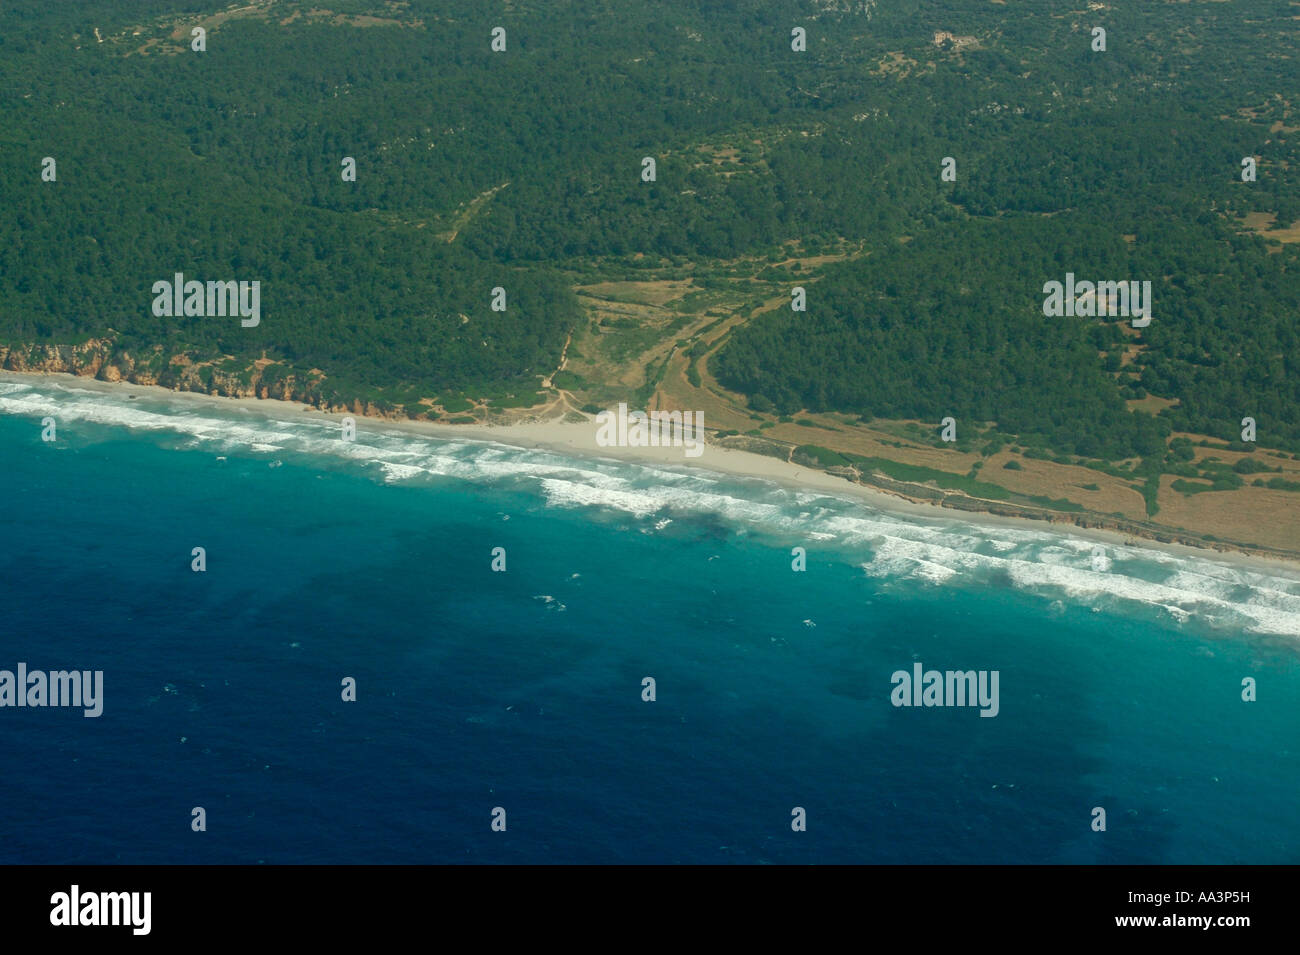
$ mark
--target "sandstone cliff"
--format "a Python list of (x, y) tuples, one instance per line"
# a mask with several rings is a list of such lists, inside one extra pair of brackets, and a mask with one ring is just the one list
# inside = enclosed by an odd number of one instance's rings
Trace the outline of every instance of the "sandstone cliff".
[(347, 400), (324, 388), (325, 375), (317, 371), (303, 375), (288, 372), (264, 359), (239, 367), (227, 367), (231, 362), (196, 362), (181, 354), (167, 358), (159, 347), (141, 354), (118, 348), (111, 339), (91, 339), (81, 344), (0, 344), (0, 370), (34, 373), (65, 373), (111, 382), (126, 382), (227, 397), (278, 399), (306, 404), (323, 411), (339, 412), (393, 419), (409, 417), (402, 410), (384, 408), (357, 399)]

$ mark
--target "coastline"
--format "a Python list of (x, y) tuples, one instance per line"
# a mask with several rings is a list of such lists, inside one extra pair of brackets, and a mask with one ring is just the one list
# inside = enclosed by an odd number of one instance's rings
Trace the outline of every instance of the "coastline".
[[(578, 457), (625, 461), (709, 472), (769, 482), (790, 490), (823, 493), (843, 500), (858, 501), (892, 515), (1057, 534), (1112, 546), (1145, 548), (1178, 556), (1220, 561), (1255, 571), (1300, 578), (1300, 556), (1256, 552), (1224, 541), (1200, 546), (1158, 539), (1141, 533), (1080, 525), (1066, 512), (1047, 519), (1000, 514), (974, 506), (957, 508), (883, 489), (822, 470), (775, 457), (706, 442), (703, 455), (687, 458), (682, 447), (605, 447), (597, 444), (594, 416), (583, 422), (553, 419), (506, 424), (452, 424), (363, 414), (353, 411), (323, 411), (299, 402), (275, 398), (231, 397), (123, 381), (106, 381), (66, 372), (23, 372), (2, 370), (0, 381), (26, 382), (67, 378), (70, 386), (121, 397), (139, 395), (158, 400), (177, 400), (220, 409), (238, 408), (263, 415), (337, 422), (349, 416), (380, 429), (440, 439), (492, 442), (527, 449), (556, 451)], [(979, 499), (965, 498), (978, 506)]]

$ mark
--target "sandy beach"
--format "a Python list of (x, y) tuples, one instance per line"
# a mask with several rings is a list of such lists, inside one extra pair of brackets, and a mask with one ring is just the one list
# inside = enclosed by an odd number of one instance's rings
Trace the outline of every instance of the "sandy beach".
[[(397, 431), (443, 439), (491, 441), (520, 448), (552, 450), (578, 456), (650, 463), (671, 468), (694, 469), (768, 481), (790, 489), (824, 493), (843, 499), (858, 500), (890, 514), (990, 527), (1007, 527), (1073, 537), (1106, 545), (1155, 550), (1180, 556), (1222, 561), (1248, 569), (1292, 577), (1300, 576), (1300, 561), (1245, 552), (1224, 545), (1223, 549), (1164, 542), (1102, 528), (1085, 528), (1069, 522), (1067, 514), (1052, 522), (948, 508), (936, 503), (912, 500), (809, 467), (759, 454), (707, 444), (698, 457), (687, 457), (682, 447), (621, 447), (600, 445), (597, 440), (598, 425), (593, 415), (585, 422), (555, 420), (496, 425), (456, 425), (407, 419), (397, 420), (352, 414), (359, 431)], [(323, 412), (300, 403), (275, 399), (225, 397), (124, 382), (108, 382), (67, 374), (33, 374), (0, 371), (0, 381), (31, 382), (47, 380), (70, 387), (128, 398), (132, 395), (204, 405), (219, 409), (242, 408), (259, 415), (341, 422), (349, 414)]]

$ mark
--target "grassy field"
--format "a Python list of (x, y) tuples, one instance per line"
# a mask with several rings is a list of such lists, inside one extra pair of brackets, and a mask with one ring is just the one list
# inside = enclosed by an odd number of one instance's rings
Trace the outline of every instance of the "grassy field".
[[(1181, 487), (1203, 487), (1247, 456), (1278, 470), (1243, 475), (1240, 487), (1184, 494), (1173, 486), (1179, 475), (1163, 473), (1157, 485), (1158, 514), (1150, 516), (1143, 490), (1147, 477), (1132, 470), (1135, 462), (1088, 462), (1027, 456), (1012, 436), (997, 436), (985, 423), (961, 422), (958, 443), (938, 441), (939, 422), (876, 420), (862, 422), (851, 415), (802, 412), (785, 417), (753, 411), (743, 396), (724, 389), (710, 372), (709, 361), (734, 330), (762, 311), (789, 307), (790, 277), (772, 278), (772, 266), (801, 265), (795, 283), (813, 284), (819, 264), (868, 253), (860, 248), (840, 255), (733, 260), (699, 275), (684, 275), (681, 267), (652, 270), (634, 280), (588, 274), (575, 286), (589, 321), (574, 334), (563, 371), (554, 387), (540, 390), (546, 400), (527, 408), (491, 408), (493, 419), (513, 422), (629, 403), (632, 408), (701, 411), (707, 429), (763, 439), (754, 449), (795, 460), (874, 472), (894, 480), (987, 501), (1029, 504), (1069, 515), (1090, 514), (1153, 523), (1193, 535), (1293, 551), (1300, 540), (1300, 503), (1295, 492), (1253, 485), (1256, 478), (1300, 482), (1300, 462), (1261, 447), (1252, 453), (1196, 447)], [(1150, 396), (1128, 404), (1154, 413), (1175, 402)], [(1198, 445), (1203, 435), (1175, 435)]]

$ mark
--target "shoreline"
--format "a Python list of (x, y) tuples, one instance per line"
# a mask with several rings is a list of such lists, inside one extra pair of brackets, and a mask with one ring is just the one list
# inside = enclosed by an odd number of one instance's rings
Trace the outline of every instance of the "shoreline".
[[(706, 442), (703, 455), (688, 459), (681, 447), (604, 447), (597, 444), (594, 417), (582, 422), (555, 420), (502, 424), (453, 424), (361, 414), (354, 411), (323, 411), (299, 402), (273, 398), (231, 397), (121, 381), (110, 382), (65, 372), (23, 372), (0, 370), (0, 379), (23, 383), (67, 377), (69, 385), (108, 395), (140, 395), (159, 400), (178, 400), (212, 407), (337, 422), (348, 416), (382, 429), (435, 438), (492, 442), (525, 449), (553, 451), (583, 457), (677, 467), (769, 482), (789, 490), (823, 493), (844, 500), (857, 501), (897, 516), (1052, 533), (1120, 547), (1140, 547), (1184, 557), (1218, 560), (1252, 570), (1292, 577), (1300, 576), (1300, 555), (1286, 556), (1252, 551), (1224, 542), (1202, 546), (1158, 539), (1141, 533), (1079, 525), (1065, 512), (1045, 518), (1001, 514), (975, 507), (959, 508), (910, 497), (818, 469), (771, 456)], [(965, 498), (977, 506), (981, 499)]]

